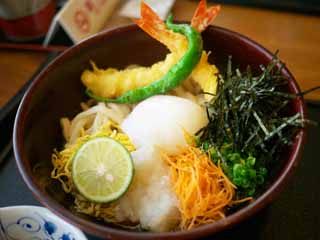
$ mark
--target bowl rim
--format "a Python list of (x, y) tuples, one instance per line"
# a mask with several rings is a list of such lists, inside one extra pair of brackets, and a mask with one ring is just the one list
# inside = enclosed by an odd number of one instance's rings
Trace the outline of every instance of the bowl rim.
[[(102, 225), (88, 220), (83, 219), (71, 213), (70, 211), (54, 200), (45, 192), (41, 191), (32, 174), (29, 168), (27, 167), (28, 163), (26, 155), (23, 151), (23, 124), (26, 117), (28, 106), (34, 93), (45, 77), (55, 66), (62, 63), (70, 57), (76, 54), (81, 48), (85, 48), (91, 46), (96, 42), (100, 42), (104, 39), (119, 34), (139, 30), (138, 26), (132, 24), (115, 28), (98, 33), (74, 46), (66, 50), (52, 61), (45, 69), (41, 71), (24, 95), (17, 112), (14, 125), (13, 139), (14, 153), (19, 172), (27, 186), (38, 201), (60, 217), (70, 223), (89, 233), (102, 237), (116, 237), (127, 239), (174, 239), (177, 237), (188, 239), (210, 235), (225, 230), (246, 219), (252, 216), (265, 207), (278, 196), (296, 169), (301, 158), (306, 139), (306, 129), (301, 129), (297, 134), (295, 142), (295, 146), (292, 150), (290, 157), (285, 165), (268, 189), (250, 204), (233, 213), (225, 218), (213, 223), (201, 226), (191, 230), (159, 233), (149, 232), (133, 232)], [(241, 34), (225, 28), (210, 25), (208, 28), (213, 28), (215, 31), (232, 38), (236, 38), (263, 54), (266, 58), (271, 59), (273, 54), (265, 48), (256, 42)], [(289, 84), (292, 91), (296, 93), (301, 91), (295, 79), (286, 66), (282, 70), (283, 75), (290, 79)], [(296, 105), (303, 118), (306, 118), (306, 108), (303, 97), (298, 97)]]

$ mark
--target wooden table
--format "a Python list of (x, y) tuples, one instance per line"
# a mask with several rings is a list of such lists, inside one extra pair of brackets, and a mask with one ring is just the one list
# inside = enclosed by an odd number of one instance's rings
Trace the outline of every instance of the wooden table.
[[(267, 48), (272, 51), (280, 49), (280, 58), (284, 61), (295, 76), (303, 91), (314, 86), (320, 85), (320, 17), (258, 9), (227, 5), (222, 5), (222, 11), (213, 24), (220, 26), (239, 32), (260, 43)], [(45, 58), (46, 54), (37, 52), (27, 51), (8, 50), (0, 49), (0, 71), (1, 75), (0, 100), (0, 106), (3, 106), (10, 97), (14, 95), (24, 82), (28, 80), (40, 64)], [(173, 10), (174, 15), (176, 20), (190, 20), (197, 4), (197, 1), (185, 0), (177, 0)], [(116, 11), (113, 17), (107, 22), (107, 27), (113, 27), (129, 23), (130, 19), (120, 18)], [(308, 99), (316, 100), (320, 100), (320, 90), (307, 96)]]

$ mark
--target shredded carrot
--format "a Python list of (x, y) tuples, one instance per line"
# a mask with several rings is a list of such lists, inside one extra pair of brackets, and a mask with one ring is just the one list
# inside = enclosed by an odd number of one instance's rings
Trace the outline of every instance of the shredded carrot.
[(180, 148), (178, 154), (171, 155), (163, 152), (163, 157), (170, 166), (172, 185), (179, 201), (179, 209), (181, 213), (181, 221), (179, 226), (181, 230), (188, 230), (198, 226), (214, 222), (225, 217), (225, 211), (226, 207), (232, 204), (236, 188), (223, 172), (219, 164), (217, 166), (213, 163), (208, 155), (196, 147), (190, 145), (186, 147)]
[(234, 205), (239, 204), (246, 202), (250, 202), (254, 200), (253, 197), (245, 197), (247, 198), (243, 198), (238, 200), (233, 200), (230, 204), (230, 205)]

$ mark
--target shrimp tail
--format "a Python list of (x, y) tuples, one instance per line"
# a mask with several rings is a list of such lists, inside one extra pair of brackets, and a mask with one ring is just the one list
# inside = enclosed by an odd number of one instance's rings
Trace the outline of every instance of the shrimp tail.
[(170, 49), (174, 49), (175, 47), (176, 46), (171, 46), (173, 41), (177, 36), (176, 37), (177, 34), (167, 29), (166, 25), (154, 11), (143, 1), (141, 1), (141, 18), (138, 20), (133, 20), (138, 26), (152, 37), (158, 41), (165, 45)]
[[(175, 52), (179, 51), (181, 42), (181, 36), (178, 34), (173, 32), (168, 29), (164, 21), (162, 21), (158, 15), (143, 1), (141, 1), (141, 18), (138, 20), (133, 20), (138, 26), (152, 37), (163, 44), (168, 47), (171, 52)], [(214, 20), (220, 10), (220, 6), (219, 5), (207, 8), (206, 0), (201, 0), (196, 10), (191, 22), (191, 26), (195, 28), (199, 32), (204, 31), (207, 26)]]
[(220, 5), (213, 6), (209, 8), (207, 8), (206, 0), (201, 0), (197, 8), (191, 21), (191, 26), (195, 28), (198, 32), (201, 32), (205, 30), (212, 22), (218, 14), (220, 10)]

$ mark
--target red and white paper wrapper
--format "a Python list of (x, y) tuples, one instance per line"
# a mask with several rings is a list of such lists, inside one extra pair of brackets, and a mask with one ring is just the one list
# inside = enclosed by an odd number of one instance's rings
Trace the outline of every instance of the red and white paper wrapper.
[(102, 30), (107, 20), (112, 14), (120, 0), (69, 0), (61, 10), (55, 17), (44, 42), (44, 45), (48, 45), (56, 31), (58, 26), (62, 26), (65, 31), (69, 36), (74, 43), (77, 43), (82, 40), (89, 37), (94, 34)]

